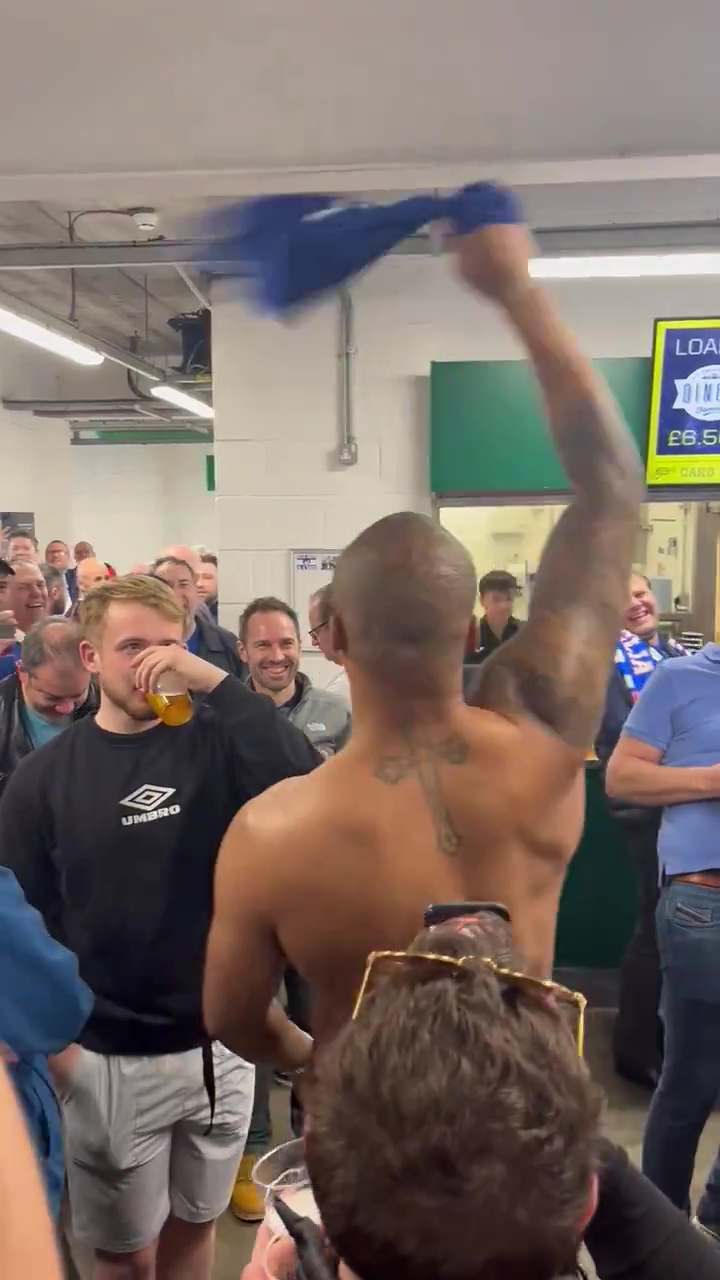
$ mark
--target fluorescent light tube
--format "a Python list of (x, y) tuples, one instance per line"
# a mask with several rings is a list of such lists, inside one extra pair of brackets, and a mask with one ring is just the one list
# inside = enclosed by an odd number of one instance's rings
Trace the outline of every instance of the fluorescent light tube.
[(623, 255), (551, 256), (532, 259), (529, 270), (533, 277), (546, 280), (623, 279), (635, 279), (657, 277), (691, 277), (720, 275), (720, 252), (671, 252), (665, 253), (628, 253)]
[(214, 419), (214, 409), (204, 401), (189, 394), (165, 382), (161, 382), (150, 388), (151, 394), (155, 397), (178, 407), (185, 409), (190, 413), (202, 418), (209, 419)]
[(103, 354), (89, 346), (56, 332), (42, 324), (27, 319), (4, 308), (0, 308), (0, 331), (82, 365), (95, 366), (102, 364), (105, 358)]

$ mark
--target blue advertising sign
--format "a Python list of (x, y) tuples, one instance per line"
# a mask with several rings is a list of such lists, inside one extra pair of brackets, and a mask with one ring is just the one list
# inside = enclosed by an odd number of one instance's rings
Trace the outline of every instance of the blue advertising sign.
[(647, 462), (647, 481), (649, 485), (679, 485), (720, 483), (720, 318), (661, 320), (656, 322), (653, 353), (650, 421)]

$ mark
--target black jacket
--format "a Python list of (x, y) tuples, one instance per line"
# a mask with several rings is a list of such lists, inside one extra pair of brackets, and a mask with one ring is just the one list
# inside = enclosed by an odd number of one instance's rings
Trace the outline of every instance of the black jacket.
[(484, 614), (479, 622), (477, 634), (477, 651), (465, 655), (464, 660), (465, 665), (480, 665), (501, 645), (513, 637), (521, 629), (522, 623), (511, 616), (504, 628), (501, 637), (498, 637), (489, 625)]
[(242, 680), (247, 677), (247, 668), (240, 658), (237, 647), (238, 643), (237, 639), (233, 634), (213, 621), (206, 610), (197, 612), (196, 623), (198, 641), (197, 654), (212, 665), (233, 675)]
[[(617, 665), (613, 662), (602, 720), (595, 744), (596, 754), (604, 770), (621, 736), (623, 727), (634, 705), (632, 693), (628, 688)], [(644, 808), (608, 798), (608, 803), (615, 817), (635, 825), (647, 822), (659, 823), (660, 810), (653, 808)], [(683, 656), (676, 648), (672, 648), (663, 637), (659, 636), (656, 644), (667, 660)]]
[[(30, 754), (33, 747), (25, 728), (21, 713), (22, 696), (18, 674), (14, 673), (0, 682), (0, 796), (9, 776), (24, 757)], [(97, 711), (98, 701), (95, 689), (91, 684), (85, 703), (75, 712), (74, 719), (78, 720)]]

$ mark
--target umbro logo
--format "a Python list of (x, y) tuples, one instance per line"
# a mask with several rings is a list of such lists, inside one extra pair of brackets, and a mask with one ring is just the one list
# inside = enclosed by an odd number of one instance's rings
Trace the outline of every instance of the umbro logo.
[(173, 816), (180, 813), (180, 804), (167, 805), (167, 801), (175, 794), (176, 788), (166, 788), (143, 784), (121, 801), (120, 805), (138, 811), (132, 814), (122, 816), (122, 824), (128, 826)]

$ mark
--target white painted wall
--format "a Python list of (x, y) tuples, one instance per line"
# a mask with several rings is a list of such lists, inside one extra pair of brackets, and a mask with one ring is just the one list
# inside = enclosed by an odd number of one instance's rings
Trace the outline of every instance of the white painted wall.
[(65, 536), (61, 531), (69, 529), (71, 521), (72, 499), (72, 478), (67, 424), (63, 422), (34, 419), (28, 415), (14, 415), (0, 408), (0, 511), (35, 511), (37, 535), (42, 543), (56, 536)]
[[(67, 422), (39, 418), (0, 407), (0, 510), (34, 510), (37, 533), (42, 549), (50, 539), (60, 537), (72, 544), (81, 538), (92, 542), (100, 556), (126, 571), (134, 562), (150, 558), (170, 542), (203, 543), (214, 549), (217, 539), (215, 497), (206, 490), (205, 458), (211, 448), (204, 444), (71, 446)], [(16, 341), (0, 337), (0, 397), (11, 400), (99, 397), (128, 393), (121, 371), (111, 380), (113, 369), (103, 382), (97, 370), (82, 370)]]
[(0, 510), (35, 511), (38, 540), (43, 548), (51, 538), (60, 537), (72, 544), (81, 538), (92, 542), (100, 556), (125, 571), (136, 561), (146, 560), (170, 542), (203, 543), (212, 548), (216, 545), (216, 514), (214, 496), (206, 491), (205, 458), (209, 447), (199, 444), (175, 445), (71, 447), (67, 423), (32, 418), (29, 414), (13, 415), (0, 409)]
[(207, 445), (194, 443), (171, 445), (116, 445), (69, 448), (71, 463), (72, 508), (69, 533), (62, 535), (72, 542), (82, 539), (90, 541), (100, 556), (122, 571), (130, 568), (135, 562), (151, 560), (162, 547), (172, 542), (203, 543), (213, 549), (216, 543), (216, 513), (214, 495), (206, 491), (205, 458), (209, 450)]
[[(334, 308), (326, 304), (289, 326), (250, 313), (227, 284), (216, 287), (213, 323), (221, 599), (226, 625), (235, 626), (242, 606), (256, 594), (290, 595), (288, 548), (340, 548), (367, 524), (393, 509), (429, 510), (427, 443), (427, 380), (432, 360), (513, 359), (522, 355), (513, 335), (488, 307), (456, 284), (446, 261), (393, 257), (378, 265), (354, 288), (357, 350), (355, 388), (356, 422), (360, 456), (357, 467), (339, 471), (330, 461), (336, 442), (336, 318)], [(649, 355), (653, 320), (660, 316), (717, 314), (718, 290), (714, 280), (568, 283), (553, 289), (563, 313), (593, 357)], [(329, 678), (326, 664), (310, 656), (305, 665), (319, 683)]]

